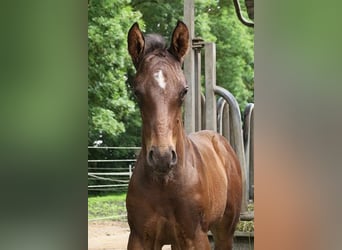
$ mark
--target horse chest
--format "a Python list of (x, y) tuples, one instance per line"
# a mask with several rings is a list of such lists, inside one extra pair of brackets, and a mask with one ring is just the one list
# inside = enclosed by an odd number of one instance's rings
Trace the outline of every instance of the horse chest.
[(153, 241), (158, 242), (162, 244), (173, 244), (171, 243), (184, 244), (180, 241), (185, 241), (189, 238), (193, 238), (193, 237), (198, 229), (201, 229), (201, 224), (202, 218), (204, 214), (203, 210), (198, 207), (194, 205), (187, 204), (177, 204), (177, 202), (171, 203), (164, 203), (163, 206), (158, 206), (154, 207), (154, 212), (146, 216), (144, 225), (145, 231), (145, 236), (149, 238), (154, 239)]
[(207, 222), (208, 212), (205, 208), (205, 202), (201, 196), (196, 194), (191, 196), (184, 193), (180, 193), (176, 196), (169, 196), (165, 194), (151, 196), (148, 200), (149, 207), (146, 211), (145, 220), (145, 225), (151, 225), (151, 229), (159, 231), (167, 234), (171, 231), (173, 235), (179, 235), (184, 233), (191, 234), (202, 224)]

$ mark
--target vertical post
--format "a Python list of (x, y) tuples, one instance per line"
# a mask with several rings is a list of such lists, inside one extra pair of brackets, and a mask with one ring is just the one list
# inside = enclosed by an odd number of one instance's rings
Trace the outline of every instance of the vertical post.
[(190, 36), (189, 47), (189, 51), (184, 61), (184, 72), (189, 88), (188, 93), (185, 99), (185, 106), (184, 125), (186, 133), (190, 133), (195, 131), (195, 81), (194, 68), (195, 63), (194, 59), (195, 59), (194, 51), (192, 48), (192, 40), (194, 36), (194, 0), (184, 0), (184, 21), (187, 26), (189, 30)]
[(129, 164), (129, 176), (131, 179), (132, 175), (132, 166), (133, 165)]
[(216, 111), (216, 103), (215, 92), (214, 92), (216, 85), (216, 48), (215, 43), (205, 43), (205, 83), (206, 91), (205, 89), (206, 97), (205, 105), (206, 115), (206, 129), (212, 130), (215, 131), (217, 130)]
[(253, 156), (254, 152), (253, 150), (254, 128), (254, 105), (253, 103), (249, 103), (246, 107), (244, 113), (244, 122), (243, 127), (244, 141), (246, 160), (246, 164), (248, 172), (249, 182), (249, 197), (250, 199), (254, 199), (254, 167)]
[(202, 117), (201, 92), (201, 50), (202, 49), (198, 48), (196, 49), (195, 50), (195, 131), (200, 131), (202, 128)]
[(202, 92), (201, 94), (201, 116), (202, 114), (201, 121), (201, 128), (204, 129), (205, 127), (205, 119), (206, 115), (205, 110), (205, 96)]
[(252, 110), (250, 120), (250, 139), (249, 144), (250, 142), (249, 148), (250, 146), (249, 159), (249, 170), (250, 168), (249, 177), (250, 185), (249, 190), (250, 194), (250, 198), (254, 200), (254, 110)]

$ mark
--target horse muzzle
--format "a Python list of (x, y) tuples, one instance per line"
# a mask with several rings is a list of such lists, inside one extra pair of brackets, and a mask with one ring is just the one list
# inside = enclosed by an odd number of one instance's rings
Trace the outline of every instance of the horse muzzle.
[(151, 147), (147, 154), (147, 161), (148, 165), (152, 167), (154, 171), (158, 172), (159, 173), (166, 173), (170, 171), (177, 163), (177, 154), (174, 148), (170, 146), (168, 147), (163, 147), (151, 146)]

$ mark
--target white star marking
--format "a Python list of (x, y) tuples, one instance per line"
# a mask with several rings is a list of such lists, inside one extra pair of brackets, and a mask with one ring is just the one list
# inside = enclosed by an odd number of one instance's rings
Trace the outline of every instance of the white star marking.
[(163, 74), (162, 70), (157, 71), (159, 72), (154, 73), (154, 77), (158, 84), (162, 89), (165, 89), (166, 85), (166, 84)]

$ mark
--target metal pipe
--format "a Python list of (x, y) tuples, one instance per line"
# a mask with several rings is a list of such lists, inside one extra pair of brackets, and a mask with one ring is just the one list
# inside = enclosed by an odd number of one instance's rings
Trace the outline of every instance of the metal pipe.
[(248, 171), (249, 179), (249, 197), (250, 199), (254, 199), (254, 150), (253, 146), (254, 134), (254, 105), (253, 103), (249, 103), (246, 107), (244, 113), (243, 135), (244, 137), (245, 153), (246, 163)]
[(240, 5), (239, 0), (233, 0), (234, 5), (237, 16), (240, 21), (245, 25), (249, 27), (254, 27), (254, 23), (247, 20), (242, 16), (241, 6)]
[(224, 98), (229, 105), (230, 109), (231, 118), (232, 132), (231, 137), (233, 140), (232, 146), (234, 149), (240, 162), (241, 169), (242, 175), (242, 185), (243, 193), (241, 211), (241, 215), (247, 214), (248, 196), (249, 192), (248, 191), (248, 177), (247, 173), (246, 166), (245, 156), (243, 143), (242, 126), (240, 110), (239, 105), (234, 96), (227, 90), (219, 86), (215, 86), (214, 90), (215, 94), (216, 94)]
[(228, 104), (223, 97), (220, 97), (217, 102), (217, 131), (222, 135), (228, 140), (230, 141), (230, 124), (229, 113), (229, 106)]

